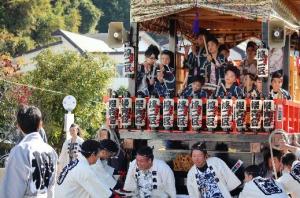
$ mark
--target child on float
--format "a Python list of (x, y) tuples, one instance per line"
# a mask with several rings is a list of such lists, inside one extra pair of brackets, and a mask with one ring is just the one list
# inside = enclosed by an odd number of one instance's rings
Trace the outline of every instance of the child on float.
[(244, 94), (242, 90), (237, 84), (237, 79), (239, 76), (239, 69), (236, 67), (230, 64), (228, 65), (227, 66), (225, 72), (225, 84), (221, 83), (216, 91), (215, 96), (218, 97), (224, 98), (225, 97), (229, 98), (233, 97), (238, 98), (243, 98), (244, 96)]
[(206, 79), (206, 83), (212, 84), (214, 85), (218, 85), (221, 83), (226, 83), (224, 82), (225, 68), (226, 64), (225, 61), (225, 57), (221, 54), (218, 53), (218, 48), (219, 44), (218, 40), (214, 37), (210, 36), (207, 41), (207, 45), (209, 53), (208, 54), (204, 63), (204, 68), (203, 66), (204, 71), (201, 72), (201, 75)]
[(291, 100), (291, 97), (288, 91), (282, 88), (283, 78), (282, 74), (280, 72), (276, 72), (272, 75), (271, 82), (271, 86), (272, 88), (270, 92), (270, 95), (272, 99), (284, 99)]
[(169, 97), (173, 97), (170, 95), (171, 91), (172, 91), (173, 94), (173, 91), (171, 90), (168, 89), (168, 85), (165, 78), (163, 77), (165, 77), (165, 73), (163, 71), (159, 70), (157, 70), (157, 78), (155, 82), (153, 92), (152, 90), (151, 95), (154, 95), (160, 97), (164, 97), (168, 96)]
[(203, 77), (199, 76), (200, 77), (194, 77), (192, 80), (192, 84), (187, 87), (181, 92), (180, 91), (179, 95), (185, 98), (193, 97), (198, 98), (207, 98), (208, 96), (206, 91), (202, 90), (202, 86), (204, 85), (205, 79)]
[[(200, 29), (196, 39), (196, 43), (191, 46), (186, 46), (185, 49), (184, 63), (183, 61), (184, 68), (188, 70), (188, 74), (185, 79), (184, 82), (183, 88), (184, 86), (184, 88), (191, 84), (192, 82), (193, 77), (201, 75), (201, 74), (204, 70), (204, 63), (206, 58), (205, 55), (207, 53), (205, 49), (205, 45), (204, 43), (208, 36), (208, 31), (204, 29)], [(189, 54), (190, 48), (192, 49), (190, 53)]]
[(156, 67), (159, 67), (156, 63), (157, 59), (158, 61), (158, 56), (160, 52), (157, 46), (153, 45), (150, 45), (145, 52), (145, 59), (144, 63), (138, 65), (137, 69), (136, 84), (136, 95), (140, 94), (144, 97), (149, 96), (151, 91), (153, 90), (154, 82), (155, 84), (156, 74)]
[[(160, 68), (156, 71), (159, 72), (159, 69), (162, 73), (163, 72), (164, 83), (167, 88), (169, 93), (170, 93), (170, 97), (174, 97), (175, 95), (175, 87), (176, 81), (175, 76), (174, 57), (174, 53), (168, 50), (164, 50), (161, 54), (161, 61)], [(157, 80), (159, 80), (158, 78), (157, 76)]]
[(245, 97), (250, 98), (254, 98), (252, 99), (260, 97), (260, 95), (256, 88), (255, 84), (256, 80), (257, 77), (251, 73), (246, 73), (244, 76), (243, 87), (243, 91), (245, 95)]

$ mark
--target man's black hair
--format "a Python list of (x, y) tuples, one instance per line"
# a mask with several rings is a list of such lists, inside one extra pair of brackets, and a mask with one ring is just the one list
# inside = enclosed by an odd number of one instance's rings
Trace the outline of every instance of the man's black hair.
[(30, 106), (24, 105), (19, 108), (17, 115), (17, 122), (22, 131), (26, 134), (28, 134), (34, 132), (38, 132), (42, 119), (42, 115), (40, 110), (36, 107), (34, 106)]
[(272, 74), (271, 82), (272, 81), (273, 81), (274, 78), (282, 78), (282, 74), (280, 72), (276, 72)]
[(260, 170), (259, 166), (255, 165), (251, 165), (247, 167), (246, 167), (244, 171), (246, 174), (250, 175), (254, 178), (258, 176), (260, 176)]
[(153, 149), (152, 148), (148, 146), (143, 146), (145, 147), (142, 147), (137, 150), (137, 154), (148, 158), (152, 160), (153, 162), (154, 157), (153, 153)]
[(206, 155), (207, 155), (207, 151), (206, 144), (204, 141), (203, 143), (197, 142), (199, 143), (195, 143), (192, 147), (191, 150), (191, 154), (194, 150), (198, 150), (201, 151)]
[(100, 146), (100, 142), (99, 142), (95, 140), (87, 140), (83, 142), (81, 146), (81, 151), (82, 155), (86, 158), (90, 157), (92, 154), (96, 154), (95, 155), (99, 152), (101, 148)]
[(194, 76), (194, 78), (193, 76), (191, 80), (192, 84), (194, 82), (200, 82), (202, 87), (205, 83), (205, 78), (201, 76)]
[(288, 166), (292, 166), (293, 162), (296, 161), (296, 157), (295, 154), (291, 153), (286, 153), (286, 154), (282, 156), (281, 160), (282, 164)]
[(249, 41), (247, 44), (246, 49), (250, 48), (248, 47), (257, 48), (257, 44), (253, 41)]
[(195, 36), (199, 37), (201, 35), (205, 36), (206, 37), (207, 37), (211, 34), (206, 30), (207, 29), (201, 28), (199, 29), (199, 33)]
[(257, 76), (251, 73), (246, 73), (245, 76), (247, 76), (248, 75), (252, 81), (256, 81), (257, 77)]
[(217, 143), (215, 147), (215, 150), (218, 151), (228, 151), (228, 145), (223, 142), (219, 143)]
[(147, 49), (145, 52), (145, 56), (148, 57), (149, 57), (153, 54), (154, 54), (156, 59), (158, 59), (158, 56), (160, 52), (157, 46), (151, 44)]
[(219, 45), (219, 42), (215, 36), (211, 35), (209, 36), (208, 36), (207, 40), (207, 44), (208, 42), (212, 42), (216, 44), (217, 45)]
[(118, 147), (116, 143), (112, 140), (108, 139), (103, 139), (105, 140), (101, 140), (100, 143), (100, 148), (108, 151), (113, 153), (117, 153), (118, 151)]
[(225, 73), (226, 75), (227, 71), (231, 71), (235, 74), (236, 78), (239, 78), (240, 74), (240, 70), (235, 66), (231, 64), (228, 64), (226, 68), (225, 69)]
[(218, 53), (219, 53), (224, 50), (228, 52), (230, 52), (229, 48), (224, 44), (220, 45), (218, 49)]
[[(278, 159), (278, 161), (280, 161), (282, 156), (282, 152), (277, 150), (273, 149), (273, 157)], [(271, 157), (271, 154), (269, 150), (268, 149), (264, 155), (264, 162), (267, 166), (268, 163), (268, 161)]]

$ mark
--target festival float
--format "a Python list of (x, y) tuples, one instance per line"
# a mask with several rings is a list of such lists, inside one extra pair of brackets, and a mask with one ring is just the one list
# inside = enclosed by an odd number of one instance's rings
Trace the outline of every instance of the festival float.
[[(112, 129), (118, 128), (121, 139), (125, 140), (127, 149), (134, 149), (134, 145), (145, 142), (149, 145), (154, 146), (155, 156), (168, 161), (175, 172), (177, 189), (181, 190), (184, 183), (183, 173), (190, 168), (189, 148), (192, 143), (203, 141), (209, 142), (210, 156), (221, 152), (214, 148), (219, 143), (226, 143), (230, 149), (222, 152), (228, 154), (240, 163), (252, 164), (261, 159), (261, 149), (264, 144), (268, 144), (270, 134), (275, 130), (285, 130), (284, 134), (290, 142), (296, 140), (300, 134), (300, 60), (299, 56), (300, 44), (299, 32), (300, 28), (300, 1), (287, 0), (283, 1), (269, 0), (246, 0), (241, 3), (237, 0), (220, 0), (216, 1), (204, 0), (131, 0), (131, 26), (127, 33), (119, 22), (110, 23), (109, 33), (112, 46), (125, 45), (124, 59), (124, 70), (128, 77), (135, 79), (137, 67), (140, 62), (138, 55), (139, 31), (145, 31), (169, 36), (169, 50), (176, 54), (174, 58), (176, 77), (176, 91), (181, 88), (186, 74), (183, 68), (183, 55), (180, 51), (181, 45), (184, 39), (194, 42), (193, 28), (204, 28), (217, 37), (218, 41), (233, 47), (250, 38), (255, 38), (261, 41), (261, 46), (257, 51), (257, 64), (258, 76), (263, 78), (263, 93), (270, 93), (270, 72), (268, 57), (272, 48), (281, 48), (283, 53), (282, 70), (284, 78), (283, 88), (290, 92), (293, 100), (261, 98), (257, 99), (243, 98), (210, 98), (148, 97), (144, 98), (133, 94), (128, 98), (107, 96), (106, 101), (108, 106), (107, 111), (107, 125)], [(242, 60), (234, 60), (237, 65)], [(168, 146), (173, 143), (180, 146)]]

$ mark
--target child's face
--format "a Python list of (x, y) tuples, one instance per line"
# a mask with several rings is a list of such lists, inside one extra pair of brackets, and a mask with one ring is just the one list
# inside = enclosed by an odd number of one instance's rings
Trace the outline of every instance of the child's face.
[(279, 91), (280, 87), (281, 89), (282, 83), (282, 79), (280, 78), (274, 78), (271, 83), (272, 86), (274, 91)]
[(221, 54), (226, 58), (228, 59), (229, 55), (230, 57), (230, 52), (226, 50), (223, 50), (219, 53)]
[(247, 57), (250, 58), (254, 59), (256, 55), (256, 48), (250, 47), (249, 46), (246, 50)]
[(192, 88), (193, 92), (195, 92), (200, 91), (201, 87), (201, 83), (198, 81), (196, 81), (192, 83)]
[(250, 77), (251, 76), (247, 75), (244, 77), (244, 83), (243, 81), (244, 86), (251, 87), (253, 86), (254, 82)]
[(246, 182), (250, 182), (253, 178), (253, 177), (245, 172), (244, 174), (245, 178), (244, 181)]
[(218, 49), (218, 45), (215, 43), (211, 41), (209, 41), (208, 44), (208, 51), (213, 54), (217, 53)]
[(226, 72), (225, 77), (225, 82), (227, 85), (231, 85), (236, 82), (236, 78), (235, 73), (229, 70), (229, 71)]
[(200, 46), (204, 46), (204, 36), (203, 35), (199, 35), (197, 39), (197, 44)]
[(156, 58), (154, 54), (153, 53), (150, 57), (146, 57), (146, 61), (149, 65), (153, 65), (156, 61)]
[(161, 56), (161, 64), (166, 65), (168, 65), (170, 62), (170, 57), (168, 55), (164, 54), (162, 55)]
[(256, 82), (256, 87), (259, 92), (262, 92), (262, 80), (260, 79), (259, 78)]

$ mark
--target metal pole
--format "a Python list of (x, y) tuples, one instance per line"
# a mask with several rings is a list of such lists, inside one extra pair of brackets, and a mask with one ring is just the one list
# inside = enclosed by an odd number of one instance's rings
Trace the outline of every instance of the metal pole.
[(286, 35), (285, 45), (283, 51), (284, 56), (283, 57), (283, 83), (282, 88), (288, 91), (289, 91), (289, 87), (290, 71), (290, 42), (291, 38), (290, 35)]
[(137, 90), (136, 82), (136, 78), (138, 63), (139, 49), (138, 44), (139, 46), (139, 24), (135, 22), (132, 22), (131, 25), (131, 32), (130, 30), (131, 35), (131, 39), (132, 45), (134, 48), (134, 66), (135, 70), (134, 75), (135, 73), (135, 79), (134, 83), (135, 87), (135, 94)]
[[(177, 43), (177, 39), (178, 41), (177, 34), (177, 30), (175, 29), (177, 29), (176, 25), (177, 27), (176, 20), (174, 19), (170, 19), (169, 22), (169, 49), (174, 55), (173, 59), (174, 63), (174, 70), (176, 75), (176, 66), (177, 67), (176, 63), (176, 59)], [(177, 93), (176, 90), (177, 92), (176, 87), (176, 83), (175, 86), (175, 93)], [(175, 78), (176, 80), (176, 76), (175, 75)]]
[[(262, 40), (264, 43), (266, 48), (268, 48), (268, 22), (263, 22), (262, 25)], [(270, 92), (270, 78), (266, 77), (267, 78), (263, 78), (262, 92), (264, 96), (268, 96)]]

